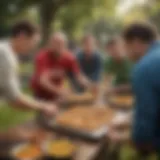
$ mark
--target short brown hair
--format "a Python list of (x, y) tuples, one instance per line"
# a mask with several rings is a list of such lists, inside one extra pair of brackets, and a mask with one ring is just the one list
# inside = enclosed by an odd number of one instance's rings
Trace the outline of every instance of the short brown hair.
[(123, 35), (122, 35), (124, 39), (124, 40), (129, 41), (131, 41), (135, 39), (138, 39), (146, 43), (149, 43), (157, 39), (158, 36), (156, 27), (153, 25), (147, 22), (148, 23), (136, 22), (138, 23), (134, 23), (130, 25), (123, 31)]
[(19, 21), (21, 22), (17, 22), (16, 25), (15, 23), (11, 30), (11, 35), (12, 37), (16, 37), (20, 34), (23, 33), (27, 35), (28, 36), (33, 36), (37, 31), (38, 33), (38, 31), (37, 27), (30, 22), (28, 21)]

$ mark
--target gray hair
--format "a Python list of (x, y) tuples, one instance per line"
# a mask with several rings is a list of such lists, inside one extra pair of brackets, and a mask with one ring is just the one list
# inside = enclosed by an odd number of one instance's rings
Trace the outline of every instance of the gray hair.
[(52, 34), (50, 38), (51, 39), (56, 38), (54, 37), (58, 37), (62, 39), (62, 41), (63, 39), (66, 44), (68, 41), (68, 39), (65, 33), (63, 32), (56, 32)]

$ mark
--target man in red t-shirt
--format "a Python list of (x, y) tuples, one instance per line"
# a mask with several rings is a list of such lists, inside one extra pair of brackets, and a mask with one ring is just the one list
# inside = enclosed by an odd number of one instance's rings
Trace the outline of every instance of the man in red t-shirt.
[(60, 97), (63, 97), (66, 93), (64, 88), (63, 87), (63, 83), (65, 78), (68, 73), (72, 73), (79, 82), (81, 84), (85, 87), (91, 86), (90, 85), (90, 84), (86, 78), (80, 73), (79, 67), (75, 57), (74, 56), (71, 52), (67, 50), (66, 43), (66, 38), (64, 34), (60, 33), (56, 33), (50, 38), (48, 47), (46, 49), (42, 49), (38, 54), (36, 58), (35, 65), (35, 70), (34, 75), (32, 81), (32, 86), (35, 96), (38, 98), (46, 100), (54, 100)]

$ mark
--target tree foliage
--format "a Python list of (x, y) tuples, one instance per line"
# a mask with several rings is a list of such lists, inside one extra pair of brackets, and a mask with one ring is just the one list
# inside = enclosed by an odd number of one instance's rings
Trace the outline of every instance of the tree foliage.
[(85, 24), (92, 23), (101, 17), (107, 17), (114, 14), (114, 9), (116, 5), (116, 0), (111, 1), (101, 0), (97, 1), (93, 0), (89, 0), (85, 1), (85, 0), (78, 1), (74, 0), (68, 5), (63, 8), (59, 14), (59, 16), (57, 17), (61, 22), (62, 30), (66, 31), (70, 35), (72, 36), (80, 30), (82, 31), (82, 28), (86, 27)]
[(97, 17), (104, 16), (106, 17), (114, 13), (114, 8), (117, 2), (117, 0), (85, 0), (77, 1), (79, 0), (11, 0), (5, 1), (7, 0), (1, 0), (0, 4), (0, 19), (3, 24), (7, 24), (8, 22), (12, 22), (13, 19), (23, 13), (28, 9), (29, 9), (34, 6), (38, 10), (38, 14), (40, 21), (44, 40), (46, 40), (47, 39), (52, 28), (52, 24), (55, 24), (56, 21), (59, 21), (61, 25), (61, 28), (71, 35), (72, 36), (79, 28), (83, 28), (86, 22), (90, 23), (92, 21), (97, 19)]
[(150, 21), (157, 26), (160, 31), (160, 24), (159, 20), (160, 12), (160, 1), (158, 0), (147, 0), (141, 5), (136, 5), (131, 8), (123, 18), (124, 19), (123, 23), (126, 24), (127, 24), (134, 21), (141, 20), (148, 20)]

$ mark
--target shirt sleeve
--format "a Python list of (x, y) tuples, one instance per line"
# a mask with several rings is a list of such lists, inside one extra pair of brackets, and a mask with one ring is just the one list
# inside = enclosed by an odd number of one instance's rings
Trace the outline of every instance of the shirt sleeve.
[(102, 57), (101, 59), (100, 55), (99, 55), (95, 57), (95, 67), (93, 68), (95, 68), (93, 73), (91, 77), (92, 81), (97, 82), (99, 82), (100, 81), (102, 72), (103, 64)]
[(152, 145), (152, 147), (156, 147), (156, 141), (155, 136), (157, 124), (158, 110), (159, 98), (151, 80), (150, 78), (151, 76), (153, 80), (154, 79), (154, 75), (145, 68), (146, 69), (141, 69), (135, 74), (133, 82), (133, 90), (134, 88), (136, 102), (135, 103), (134, 118), (133, 116), (134, 121), (133, 126), (133, 139), (134, 143), (138, 146), (145, 146)]
[[(17, 73), (15, 68), (13, 67), (12, 62), (9, 58), (8, 56), (7, 58), (7, 54), (0, 53), (0, 77), (1, 75), (0, 82), (0, 86), (2, 93), (2, 95), (6, 98), (11, 101), (15, 101), (21, 94), (20, 85)], [(0, 52), (4, 52), (2, 51), (0, 51)]]
[(70, 58), (69, 65), (69, 71), (74, 75), (75, 75), (80, 73), (80, 69), (78, 61), (75, 56), (74, 56)]

